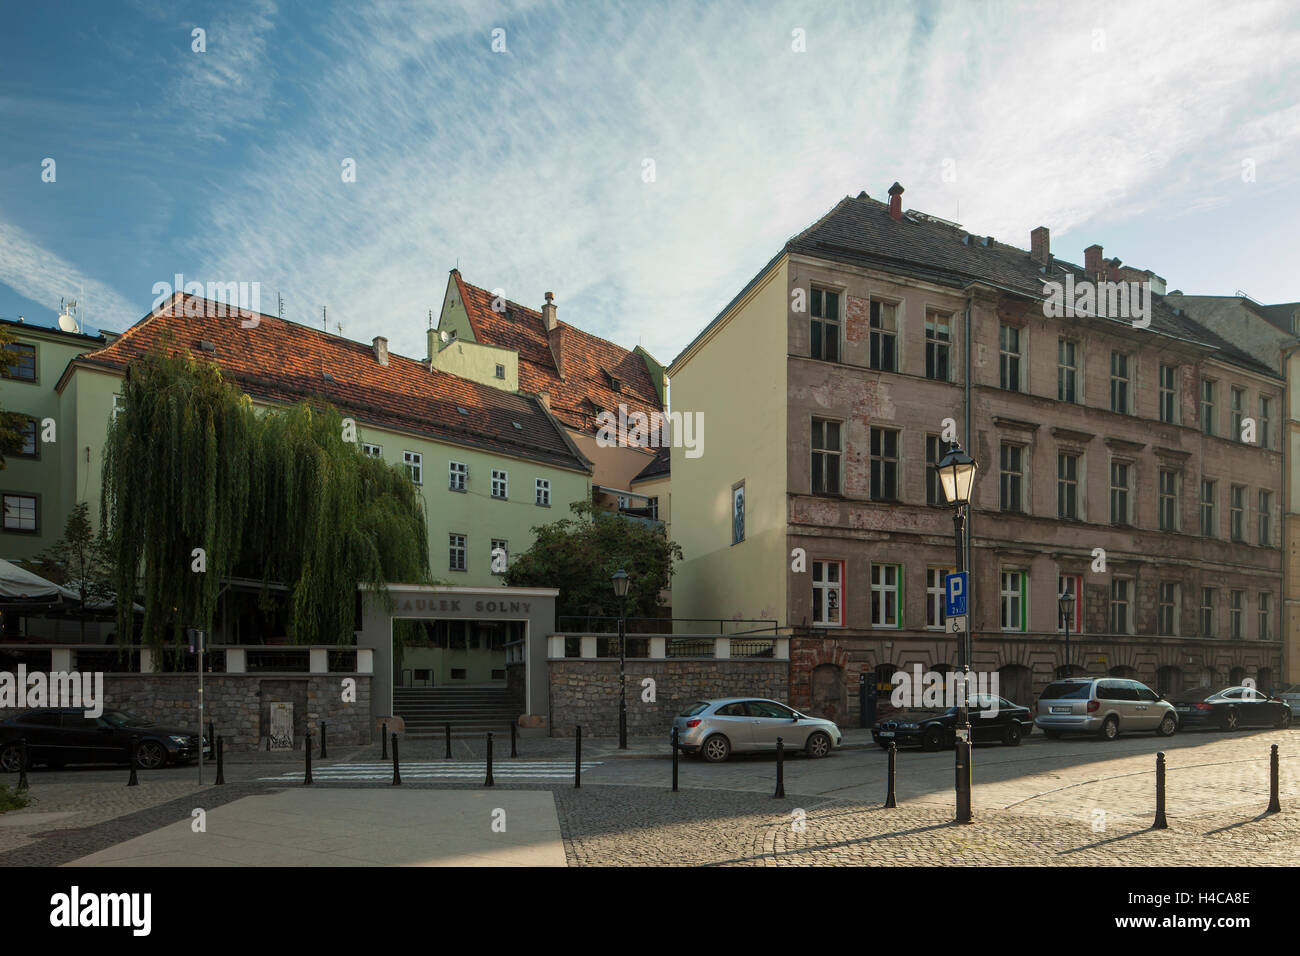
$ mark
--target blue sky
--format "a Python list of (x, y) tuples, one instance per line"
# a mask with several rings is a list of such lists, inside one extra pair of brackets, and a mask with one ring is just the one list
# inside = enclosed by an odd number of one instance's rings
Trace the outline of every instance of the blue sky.
[[(283, 294), (287, 319), (319, 324), (322, 305), (351, 339), (386, 334), (394, 351), (422, 357), (428, 310), (438, 310), (449, 271), (457, 262), (466, 279), (538, 308), (551, 289), (563, 319), (669, 362), (783, 243), (849, 193), (883, 198), (895, 179), (906, 188), (903, 204), (1027, 248), (1032, 227), (1049, 225), (1055, 254), (1078, 262), (1090, 243), (1195, 294), (1247, 293), (1264, 302), (1300, 300), (1300, 7), (1292, 3), (916, 3), (393, 2), (53, 2), (4, 5), (0, 56), (0, 317), (52, 325), (61, 295), (80, 298), (87, 325), (121, 331), (149, 310), (155, 285), (180, 272), (193, 281), (260, 281), (264, 312)], [(206, 52), (193, 52), (192, 29), (206, 30)], [(356, 182), (343, 183), (341, 162), (356, 160)], [(42, 182), (43, 159), (55, 159), (55, 182)], [(493, 30), (504, 30), (505, 52), (493, 52)]]

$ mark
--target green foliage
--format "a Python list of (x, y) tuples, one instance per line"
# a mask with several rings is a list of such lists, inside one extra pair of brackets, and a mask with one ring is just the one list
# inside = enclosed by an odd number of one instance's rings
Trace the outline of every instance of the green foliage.
[[(28, 416), (18, 413), (0, 411), (0, 471), (7, 467), (6, 456), (20, 452), (23, 443), (22, 430), (28, 420)], [(6, 347), (15, 341), (11, 330), (0, 325), (0, 368), (8, 369), (18, 362), (19, 356), (15, 351)]]
[(24, 808), (28, 805), (29, 799), (26, 793), (6, 786), (0, 786), (0, 812)]
[[(159, 351), (129, 366), (123, 388), (123, 405), (110, 429), (105, 455), (102, 501), (109, 548), (116, 567), (115, 588), (122, 596), (142, 590), (144, 642), (160, 646), (168, 628), (178, 644), (185, 627), (211, 628), (221, 580), (235, 573), (289, 586), (288, 636), (297, 643), (348, 643), (352, 638), (356, 587), (367, 584), (386, 596), (387, 581), (422, 583), (428, 579), (428, 543), (421, 501), (403, 471), (362, 455), (356, 443), (342, 441), (342, 419), (333, 409), (301, 406), (256, 413), (248, 396), (224, 380), (217, 365), (199, 365), (188, 353), (172, 358)], [(130, 603), (119, 601), (119, 635), (131, 634)], [(206, 551), (206, 573), (192, 571), (196, 547)]]
[(55, 583), (65, 586), (77, 593), (78, 605), (76, 616), (81, 619), (83, 634), (88, 604), (106, 605), (113, 600), (110, 567), (111, 563), (102, 539), (94, 533), (87, 501), (76, 504), (66, 520), (63, 537), (34, 557), (32, 570), (37, 574)]
[(557, 615), (614, 616), (620, 609), (610, 579), (617, 568), (624, 568), (630, 579), (625, 612), (630, 617), (654, 617), (660, 613), (659, 593), (669, 585), (674, 563), (682, 558), (681, 546), (668, 540), (663, 530), (592, 507), (589, 501), (570, 504), (576, 517), (534, 528), (535, 542), (525, 553), (512, 558), (504, 580), (508, 586), (558, 588)]

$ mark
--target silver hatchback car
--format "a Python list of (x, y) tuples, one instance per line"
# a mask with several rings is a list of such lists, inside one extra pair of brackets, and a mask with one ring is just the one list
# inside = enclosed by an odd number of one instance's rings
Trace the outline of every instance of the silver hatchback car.
[(1175, 706), (1137, 680), (1109, 677), (1105, 678), (1071, 678), (1054, 681), (1039, 696), (1035, 725), (1050, 739), (1065, 733), (1093, 733), (1104, 740), (1113, 740), (1122, 732), (1154, 732), (1162, 736), (1171, 736), (1178, 728), (1179, 722)]
[(810, 757), (824, 757), (842, 743), (842, 733), (832, 721), (807, 716), (777, 701), (754, 698), (728, 698), (696, 701), (675, 718), (672, 725), (678, 731), (680, 748), (687, 753), (699, 753), (709, 762), (723, 762), (734, 752), (775, 751), (780, 736), (786, 750), (801, 749)]

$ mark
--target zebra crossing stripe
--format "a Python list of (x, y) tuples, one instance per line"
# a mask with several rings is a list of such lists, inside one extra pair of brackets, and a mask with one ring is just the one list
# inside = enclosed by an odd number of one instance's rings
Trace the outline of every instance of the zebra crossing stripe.
[[(471, 779), (482, 778), (486, 772), (486, 762), (458, 761), (402, 763), (401, 768), (402, 776), (414, 779)], [(573, 773), (573, 765), (566, 761), (536, 761), (523, 764), (494, 763), (493, 770), (494, 776), (519, 779), (538, 779), (565, 778)], [(336, 765), (313, 770), (313, 779), (344, 781), (389, 779), (392, 774), (391, 762), (368, 762)], [(277, 775), (258, 779), (271, 782), (295, 780), (301, 778), (301, 772), (290, 771)], [(602, 765), (600, 761), (583, 761), (583, 771)]]

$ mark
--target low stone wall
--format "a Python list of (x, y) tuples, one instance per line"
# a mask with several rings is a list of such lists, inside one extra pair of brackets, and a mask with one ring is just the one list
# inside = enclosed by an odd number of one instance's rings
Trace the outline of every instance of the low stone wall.
[[(311, 675), (211, 674), (204, 677), (204, 722), (213, 721), (217, 733), (224, 737), (224, 747), (229, 750), (252, 750), (264, 746), (270, 725), (270, 703), (280, 701), (293, 703), (295, 739), (303, 737), (309, 724), (314, 735), (319, 735), (319, 721), (326, 720), (329, 743), (347, 746), (367, 744), (373, 739), (370, 724), (370, 675), (330, 674)], [(104, 675), (104, 708), (126, 710), (165, 726), (196, 727), (198, 720), (197, 678), (196, 674)], [(342, 681), (350, 677), (356, 681), (356, 702), (342, 702)], [(1, 718), (26, 708), (0, 708)]]
[[(788, 662), (783, 660), (762, 661), (694, 660), (633, 660), (626, 663), (628, 730), (630, 736), (669, 735), (672, 719), (694, 700), (734, 696), (751, 696), (784, 701), (788, 699)], [(619, 661), (548, 660), (551, 736), (573, 736), (576, 725), (581, 725), (585, 736), (617, 736), (619, 700)], [(642, 700), (648, 689), (641, 685), (646, 677), (654, 680), (654, 702)]]

